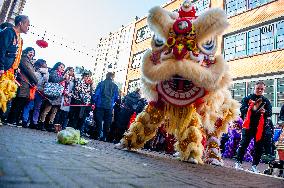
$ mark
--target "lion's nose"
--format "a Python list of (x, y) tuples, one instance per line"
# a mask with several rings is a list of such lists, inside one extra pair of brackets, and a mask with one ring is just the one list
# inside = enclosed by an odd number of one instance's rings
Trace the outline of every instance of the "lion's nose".
[(183, 59), (187, 53), (187, 51), (186, 46), (182, 44), (178, 44), (177, 46), (176, 44), (173, 48), (173, 53), (176, 59), (179, 60)]

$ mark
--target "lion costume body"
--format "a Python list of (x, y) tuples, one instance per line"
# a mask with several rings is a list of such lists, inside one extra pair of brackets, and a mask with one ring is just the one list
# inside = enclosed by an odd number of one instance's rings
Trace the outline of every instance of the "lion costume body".
[[(143, 111), (136, 118), (116, 148), (139, 149), (149, 140), (155, 136), (157, 128), (163, 123), (168, 133), (174, 134), (177, 140), (175, 148), (179, 153), (181, 160), (201, 164), (205, 161), (212, 164), (219, 165), (223, 164), (220, 153), (219, 144), (219, 139), (222, 132), (226, 132), (228, 123), (237, 117), (239, 107), (238, 102), (232, 99), (229, 89), (231, 78), (229, 74), (228, 66), (221, 55), (215, 57), (216, 47), (216, 37), (221, 34), (228, 25), (226, 16), (222, 9), (210, 9), (197, 18), (195, 15), (195, 10), (186, 4), (191, 2), (185, 1), (182, 6), (179, 12), (179, 16), (160, 7), (154, 7), (149, 11), (148, 22), (150, 29), (155, 33), (152, 39), (151, 45), (152, 49), (148, 50), (144, 56), (142, 68), (142, 76), (141, 80), (143, 93), (149, 102)], [(202, 141), (205, 137), (207, 141), (204, 149)], [(184, 11), (187, 7), (191, 13), (187, 15)]]

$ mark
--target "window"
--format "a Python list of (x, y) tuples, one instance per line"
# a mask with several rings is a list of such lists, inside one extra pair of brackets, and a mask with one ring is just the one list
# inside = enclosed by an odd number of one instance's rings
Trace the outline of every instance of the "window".
[(234, 84), (232, 90), (231, 88), (232, 97), (236, 100), (240, 102), (241, 102), (242, 98), (244, 98), (246, 95), (246, 83), (244, 82), (240, 83), (236, 83)]
[(236, 9), (237, 5), (236, 2), (238, 1), (234, 0), (227, 0), (226, 3), (225, 7), (227, 15), (230, 16), (232, 16), (236, 14), (236, 11), (237, 7)]
[(261, 29), (257, 28), (255, 29), (254, 29), (248, 32), (248, 55), (252, 55), (256, 54), (260, 52), (260, 30)]
[(240, 13), (246, 11), (247, 5), (247, 4), (246, 0), (239, 0), (235, 3), (237, 4), (237, 8), (236, 13)]
[(138, 88), (140, 88), (141, 82), (140, 84), (140, 79), (135, 79), (137, 80), (133, 80), (129, 81), (127, 91), (127, 93), (129, 93), (133, 91)]
[(226, 37), (224, 40), (224, 50), (225, 58), (226, 60), (233, 59), (235, 56), (235, 36), (229, 36), (231, 37)]
[(145, 26), (137, 30), (136, 39), (135, 43), (136, 42), (137, 43), (142, 42), (142, 41), (147, 39), (151, 37), (152, 35), (152, 34), (148, 26)]
[(133, 55), (133, 58), (131, 66), (132, 68), (136, 68), (135, 69), (140, 67), (142, 62), (143, 57), (146, 51), (143, 51), (138, 53)]
[(236, 42), (235, 41), (236, 51), (235, 56), (237, 57), (241, 57), (246, 55), (246, 33), (243, 33), (236, 35), (236, 39), (235, 40)]
[(241, 33), (230, 35), (224, 37), (224, 59), (229, 60), (236, 58), (245, 56), (254, 55), (260, 53), (267, 52), (278, 49), (284, 49), (284, 20), (280, 21), (274, 22), (270, 24), (263, 25)]
[(270, 51), (274, 49), (274, 24), (269, 24), (271, 25), (267, 25), (260, 28), (261, 36), (261, 52), (263, 52)]
[(196, 15), (199, 15), (203, 13), (204, 11), (208, 9), (210, 4), (210, 0), (197, 0), (199, 1), (195, 1), (194, 0), (193, 5), (196, 9)]
[(284, 78), (280, 78), (278, 79), (277, 80), (277, 106), (280, 107), (283, 105), (284, 105)]
[(264, 4), (268, 3), (276, 0), (226, 0), (225, 2), (225, 6), (226, 12), (228, 16), (233, 16), (235, 15), (246, 11), (260, 6)]
[(266, 88), (264, 94), (264, 95), (270, 102), (273, 107), (274, 101), (274, 80), (272, 79), (268, 79), (270, 80), (264, 80), (265, 86), (266, 84)]
[(276, 44), (277, 44), (276, 48), (279, 49), (283, 49), (284, 47), (284, 20), (278, 22), (276, 27), (277, 31), (276, 38)]
[(249, 4), (248, 2), (249, 9), (256, 8), (254, 7), (260, 6), (260, 0), (248, 0)]
[(247, 6), (246, 0), (228, 0), (227, 2), (226, 0), (226, 5), (225, 5), (226, 7), (225, 8), (228, 16), (232, 16), (239, 13), (243, 12), (247, 9), (246, 6), (247, 8), (246, 4)]
[(248, 82), (247, 91), (248, 89), (248, 95), (251, 94), (255, 93), (254, 92), (254, 88), (256, 81), (250, 81), (252, 82)]

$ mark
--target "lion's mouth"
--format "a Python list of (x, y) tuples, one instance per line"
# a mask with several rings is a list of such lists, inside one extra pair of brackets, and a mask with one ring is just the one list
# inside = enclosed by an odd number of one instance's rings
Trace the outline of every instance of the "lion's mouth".
[(167, 81), (171, 89), (176, 92), (186, 91), (190, 91), (191, 89), (194, 85), (190, 80), (187, 80), (181, 77), (182, 76), (175, 75), (172, 79)]
[(166, 101), (172, 104), (180, 106), (185, 106), (192, 103), (193, 102), (198, 98), (202, 97), (205, 93), (203, 88), (197, 87), (192, 81), (188, 80), (185, 79), (177, 75), (172, 78), (172, 79), (160, 82), (157, 86), (157, 90)]

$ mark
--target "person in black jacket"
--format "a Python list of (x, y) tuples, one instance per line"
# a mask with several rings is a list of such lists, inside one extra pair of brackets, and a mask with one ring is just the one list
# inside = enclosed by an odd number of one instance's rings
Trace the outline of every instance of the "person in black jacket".
[(267, 98), (263, 96), (265, 89), (265, 83), (261, 81), (257, 81), (254, 88), (254, 93), (242, 99), (241, 104), (240, 110), (241, 112), (241, 116), (244, 120), (242, 131), (242, 138), (240, 142), (240, 145), (237, 151), (237, 161), (235, 165), (235, 169), (242, 169), (241, 164), (246, 150), (252, 138), (254, 138), (254, 142), (255, 152), (253, 157), (252, 170), (254, 172), (259, 172), (257, 169), (257, 165), (259, 164), (263, 150), (263, 143), (265, 132), (265, 127), (266, 129), (265, 122), (271, 118), (272, 114), (272, 107), (270, 102)]
[(0, 32), (8, 27), (13, 28), (14, 26), (14, 25), (8, 22), (3, 22), (5, 23), (0, 24)]
[(136, 90), (128, 94), (122, 99), (121, 108), (120, 112), (119, 112), (117, 120), (114, 123), (114, 128), (118, 129), (117, 130), (117, 132), (115, 136), (115, 142), (119, 142), (122, 137), (124, 133), (128, 128), (128, 126), (130, 119), (134, 112), (137, 114), (143, 111), (144, 108), (146, 104), (146, 101), (142, 98), (141, 97), (139, 88), (136, 89)]
[[(35, 54), (35, 50), (31, 47), (27, 47), (23, 52), (23, 53), (19, 67), (21, 71), (18, 73), (17, 80), (20, 84), (17, 91), (17, 95), (15, 99), (13, 99), (12, 104), (11, 110), (8, 116), (8, 123), (11, 124), (18, 124), (21, 116), (21, 113), (26, 105), (28, 104), (30, 97), (30, 88), (38, 83), (38, 81), (36, 77), (34, 68), (31, 62)], [(26, 124), (22, 126), (26, 127)]]
[[(15, 27), (11, 24), (6, 22), (1, 24), (0, 35), (0, 79), (2, 75), (3, 74), (9, 70), (13, 75), (16, 68), (17, 69), (20, 62), (22, 44), (22, 40), (20, 36), (20, 33), (27, 33), (30, 23), (28, 17), (23, 15), (20, 15), (15, 17)], [(0, 107), (0, 123), (2, 121), (6, 123), (8, 114), (9, 114), (11, 106), (11, 100), (7, 101), (7, 109), (4, 113)], [(20, 58), (15, 58), (18, 57)]]
[(24, 33), (26, 34), (29, 29), (30, 23), (28, 17), (24, 15), (20, 15), (15, 17), (15, 26), (13, 27), (7, 27), (3, 30), (0, 33), (0, 76), (6, 71), (12, 68), (14, 62), (17, 55), (17, 53), (23, 53), (17, 49), (22, 45), (22, 40), (20, 36), (20, 33)]

